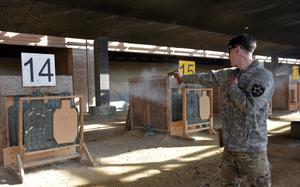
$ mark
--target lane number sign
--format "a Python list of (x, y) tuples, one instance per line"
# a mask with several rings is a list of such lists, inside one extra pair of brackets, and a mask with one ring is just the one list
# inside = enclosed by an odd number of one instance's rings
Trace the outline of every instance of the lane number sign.
[(179, 69), (180, 73), (184, 75), (195, 74), (195, 61), (188, 61), (180, 60), (179, 63)]
[(55, 71), (55, 58), (53, 54), (48, 54), (28, 53), (21, 53), (22, 69), (22, 75), (23, 85), (24, 87), (43, 86), (55, 86), (56, 84)]

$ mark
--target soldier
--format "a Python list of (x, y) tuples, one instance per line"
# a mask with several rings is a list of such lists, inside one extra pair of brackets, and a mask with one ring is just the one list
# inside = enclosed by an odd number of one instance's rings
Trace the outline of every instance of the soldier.
[(177, 71), (175, 75), (178, 84), (185, 83), (201, 84), (207, 86), (220, 86), (222, 89), (222, 104), (223, 120), (222, 135), (224, 147), (221, 164), (221, 178), (222, 186), (240, 186), (242, 179), (246, 180), (252, 186), (271, 186), (271, 178), (270, 167), (267, 155), (267, 125), (268, 107), (274, 91), (274, 83), (272, 73), (264, 68), (256, 61), (252, 59), (252, 55), (256, 47), (256, 42), (249, 34), (241, 34), (231, 39), (228, 44), (229, 56), (231, 67), (207, 73), (203, 73), (192, 75), (182, 75)]

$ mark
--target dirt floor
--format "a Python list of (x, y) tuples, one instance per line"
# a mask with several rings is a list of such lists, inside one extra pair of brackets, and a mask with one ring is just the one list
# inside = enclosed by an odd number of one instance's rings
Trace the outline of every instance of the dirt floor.
[[(25, 170), (26, 176), (24, 183), (21, 185), (6, 169), (0, 168), (0, 186), (10, 185), (23, 186), (83, 186), (150, 186), (159, 186), (163, 187), (168, 186), (184, 186), (189, 187), (198, 186), (219, 186), (219, 166), (222, 150), (218, 147), (216, 137), (205, 132), (192, 134), (194, 141), (173, 138), (163, 134), (156, 134), (152, 136), (145, 136), (143, 131), (124, 131), (124, 122), (126, 115), (122, 114), (114, 118), (107, 120), (91, 119), (86, 122), (86, 130), (85, 135), (87, 146), (93, 157), (100, 165), (94, 168), (81, 164), (75, 160), (57, 163), (51, 165), (38, 167), (30, 170)], [(290, 130), (290, 123), (288, 122), (269, 120), (269, 158), (272, 165), (272, 182), (274, 187), (295, 187), (300, 186), (300, 140), (291, 139), (289, 136)], [(215, 120), (216, 125), (221, 121)]]

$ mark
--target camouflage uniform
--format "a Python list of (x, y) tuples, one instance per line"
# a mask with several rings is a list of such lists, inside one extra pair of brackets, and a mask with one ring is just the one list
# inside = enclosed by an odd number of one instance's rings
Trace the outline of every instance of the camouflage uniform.
[[(239, 186), (239, 181), (235, 180), (239, 177), (247, 176), (249, 182), (257, 186), (261, 182), (262, 186), (270, 186), (270, 174), (269, 163), (267, 157), (267, 126), (266, 122), (268, 114), (268, 106), (274, 91), (274, 83), (272, 73), (259, 65), (258, 61), (253, 61), (251, 65), (245, 70), (240, 70), (236, 68), (227, 68), (207, 73), (203, 73), (183, 76), (183, 83), (198, 83), (207, 86), (220, 86), (222, 89), (222, 105), (224, 121), (223, 122), (222, 135), (224, 146), (224, 150), (221, 168), (221, 173), (223, 185), (235, 186)], [(229, 82), (230, 77), (238, 77), (238, 85), (231, 85)]]

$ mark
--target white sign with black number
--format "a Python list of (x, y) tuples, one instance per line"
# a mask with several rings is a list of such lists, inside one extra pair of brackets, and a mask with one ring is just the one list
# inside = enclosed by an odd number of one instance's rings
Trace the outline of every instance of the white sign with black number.
[(23, 85), (24, 87), (41, 86), (56, 86), (55, 65), (55, 58), (53, 54), (49, 54), (27, 53), (21, 53), (22, 69), (22, 75)]

